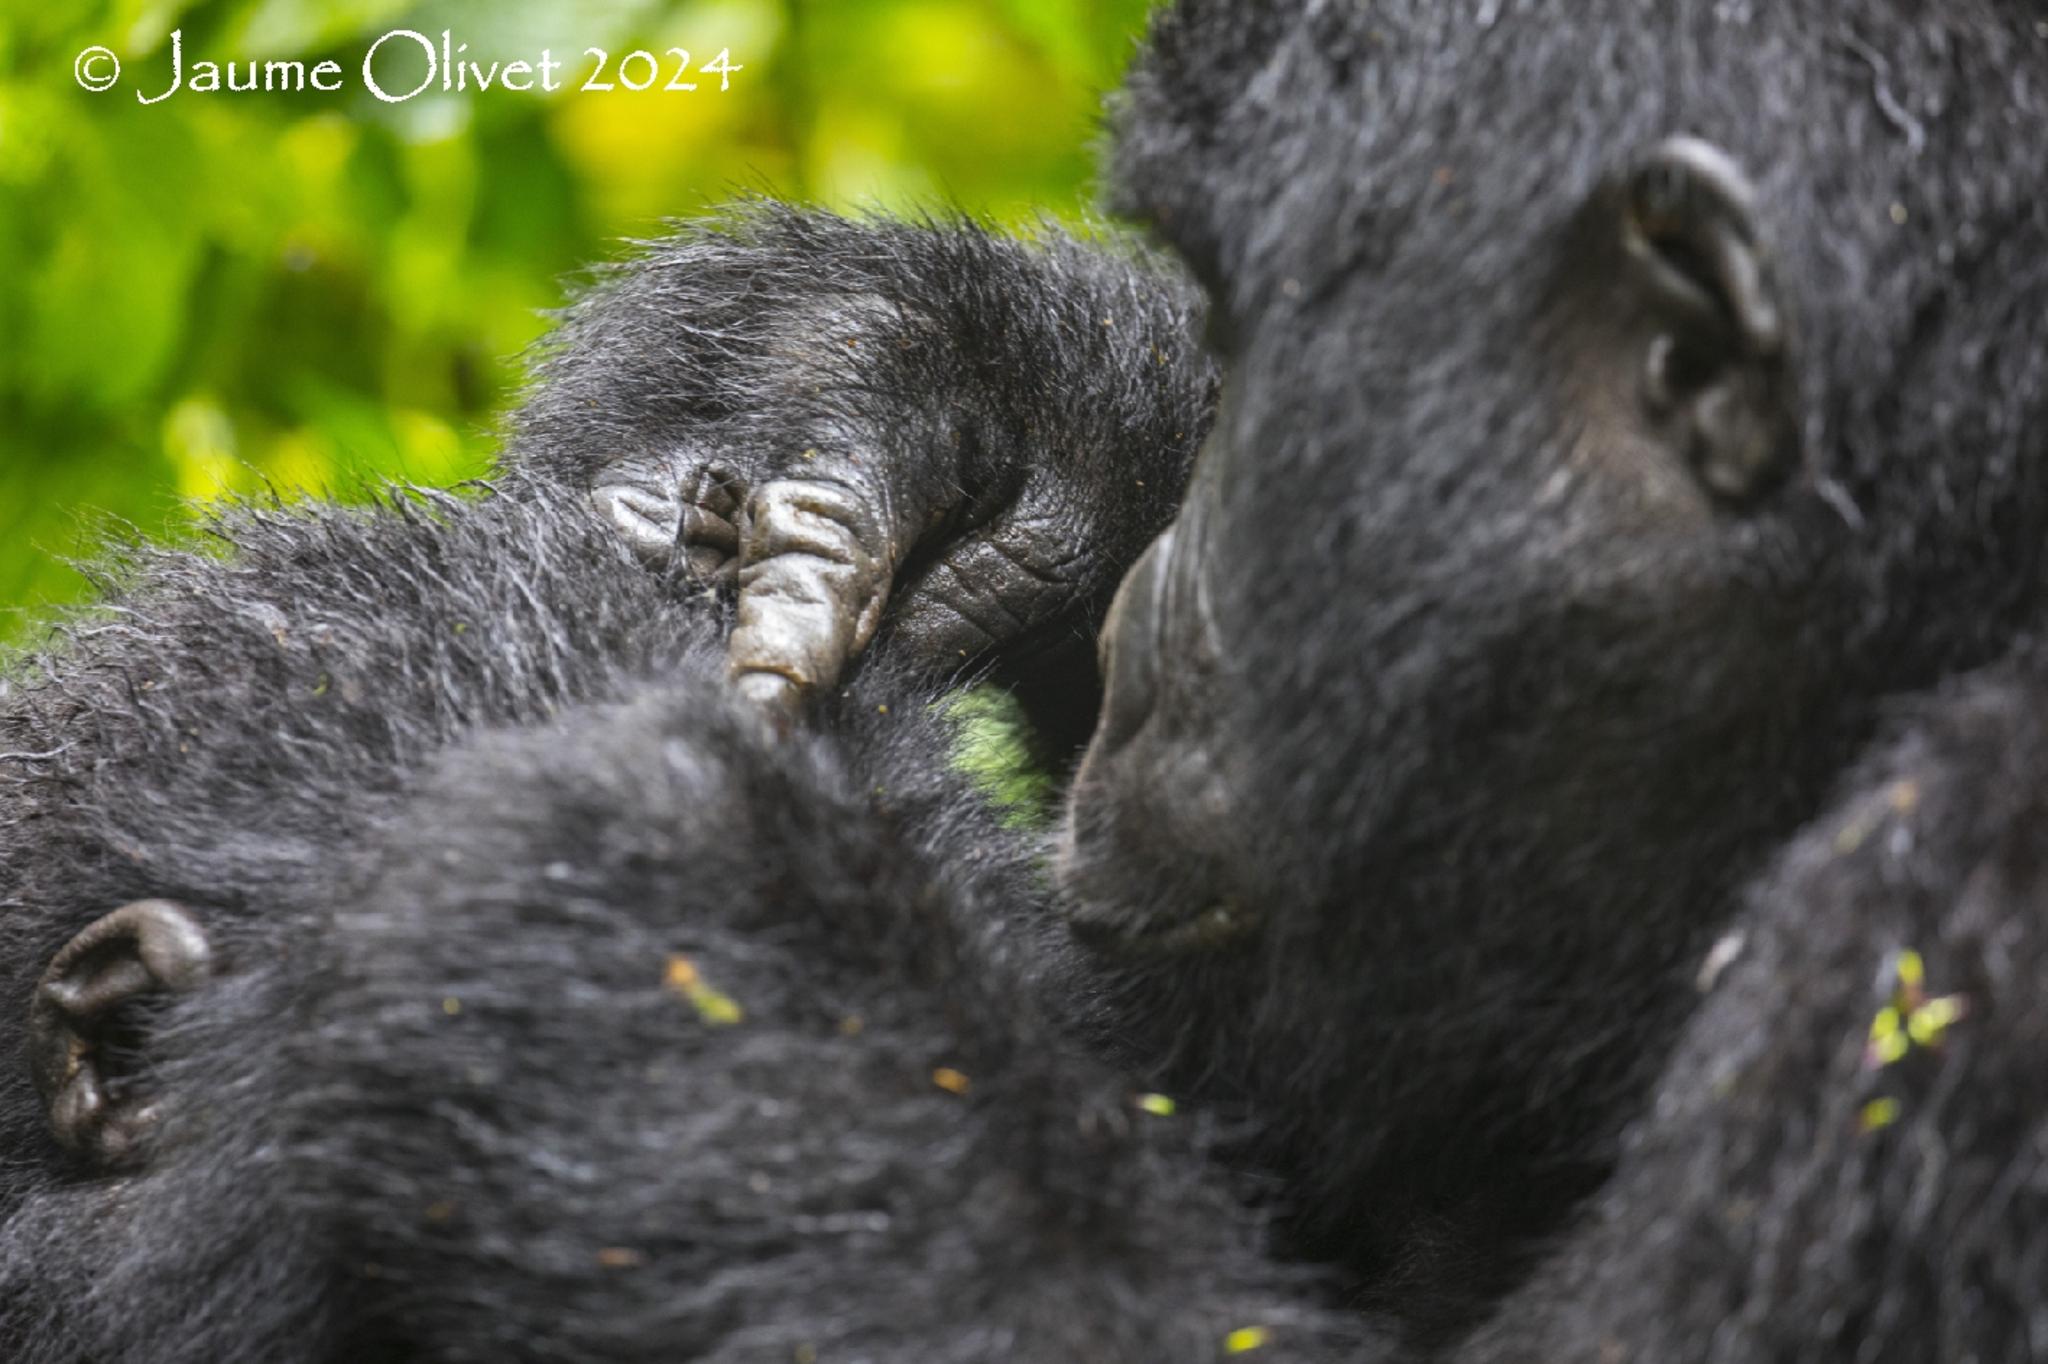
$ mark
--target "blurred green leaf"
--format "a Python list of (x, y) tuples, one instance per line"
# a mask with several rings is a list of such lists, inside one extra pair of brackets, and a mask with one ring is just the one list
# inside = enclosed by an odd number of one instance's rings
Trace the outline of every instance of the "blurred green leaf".
[[(488, 470), (491, 428), (568, 277), (674, 216), (696, 213), (744, 188), (843, 208), (964, 209), (1012, 222), (1084, 210), (1099, 95), (1114, 82), (1143, 23), (1144, 0), (316, 0), (0, 0), (0, 642), (32, 630), (36, 612), (86, 591), (64, 558), (85, 553), (108, 518), (159, 535), (188, 523), (191, 499), (255, 491), (356, 493), (368, 476), (447, 484)], [(559, 92), (432, 93), (398, 106), (380, 103), (359, 87), (363, 51), (396, 26), (469, 45), (464, 61), (561, 61)], [(188, 78), (198, 60), (333, 59), (345, 72), (342, 92), (184, 94), (144, 107), (134, 93), (167, 85), (171, 32), (179, 29)], [(648, 91), (583, 92), (591, 46), (607, 49), (611, 79), (627, 51), (646, 49), (659, 75)], [(120, 55), (123, 83), (96, 95), (74, 81), (73, 58), (94, 44)], [(722, 94), (717, 75), (688, 74), (696, 93), (662, 91), (677, 67), (671, 48), (689, 49), (692, 74), (725, 50), (738, 69)], [(423, 72), (423, 55), (391, 49)]]

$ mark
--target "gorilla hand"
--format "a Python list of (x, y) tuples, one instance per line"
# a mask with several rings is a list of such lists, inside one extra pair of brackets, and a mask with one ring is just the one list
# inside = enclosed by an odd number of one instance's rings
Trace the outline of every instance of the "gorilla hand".
[(940, 670), (1025, 652), (1056, 636), (1092, 636), (1123, 573), (1171, 515), (1212, 404), (1213, 369), (1196, 342), (1196, 293), (1153, 261), (1055, 236), (1028, 245), (964, 225), (867, 224), (766, 206), (735, 221), (694, 229), (625, 268), (571, 311), (511, 445), (512, 459), (578, 483), (643, 557), (737, 596), (729, 659), (734, 684), (783, 719), (832, 686), (884, 627), (899, 655)]
[[(897, 646), (938, 665), (962, 663), (1021, 640), (1087, 606), (1117, 562), (1104, 562), (1116, 528), (1099, 522), (1102, 509), (1050, 467), (991, 470), (996, 479), (976, 478), (955, 441), (939, 440), (879, 453), (868, 440), (807, 447), (784, 461), (763, 461), (749, 477), (722, 459), (664, 469), (614, 468), (593, 492), (598, 504), (651, 560), (678, 557), (695, 579), (737, 592), (737, 614), (729, 645), (730, 675), (741, 692), (782, 715), (795, 712), (805, 697), (835, 685), (844, 667), (868, 646), (888, 609)], [(675, 528), (671, 541), (657, 541), (644, 531), (650, 506)]]

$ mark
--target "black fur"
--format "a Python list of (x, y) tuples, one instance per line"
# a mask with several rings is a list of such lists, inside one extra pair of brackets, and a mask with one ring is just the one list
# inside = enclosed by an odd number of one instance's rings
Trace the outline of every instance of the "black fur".
[[(227, 983), (150, 1015), (142, 1082), (169, 1097), (146, 1170), (108, 1180), (59, 1162), (18, 1060), (0, 1098), (0, 1344), (33, 1361), (775, 1359), (1210, 1358), (1236, 1329), (1264, 1329), (1287, 1358), (1355, 1358), (1364, 1326), (1314, 1306), (1312, 1282), (1266, 1257), (1257, 1218), (1202, 1162), (1204, 1120), (1143, 1112), (1129, 1083), (1069, 1049), (1036, 1005), (1032, 851), (946, 769), (947, 724), (927, 691), (874, 670), (828, 721), (838, 742), (776, 742), (706, 679), (716, 617), (673, 599), (575, 506), (504, 498), (234, 517), (231, 562), (152, 552), (115, 608), (10, 700), (1, 851), (10, 996), (19, 999), (66, 934), (135, 895), (177, 895), (202, 912), (229, 964)], [(690, 971), (744, 1016), (706, 1019), (689, 997)]]
[[(2048, 926), (2041, 917), (2048, 702), (2037, 657), (1914, 703), (1837, 807), (1802, 836), (1758, 887), (1696, 979), (1711, 995), (1688, 1027), (1616, 1175), (1576, 1234), (1468, 1350), (1475, 1361), (1543, 1361), (1582, 1356), (1616, 1360), (2035, 1360), (2048, 1350), (2041, 1306), (2048, 1253), (2048, 1128), (2036, 1078), (2048, 1061), (2048, 1022), (2039, 985), (2048, 966)], [(1923, 1034), (1890, 1052), (1873, 1045), (1873, 1025), (1949, 1000), (1961, 1015), (1923, 1014)], [(1917, 988), (1901, 986), (1907, 952), (1920, 962)]]
[[(2038, 658), (1961, 690), (1943, 680), (2014, 654), (2040, 616), (2048, 417), (2048, 34), (2021, 0), (1759, 6), (1182, 0), (1162, 17), (1117, 109), (1112, 190), (1202, 281), (1207, 308), (1160, 263), (1053, 238), (1030, 249), (970, 228), (861, 224), (764, 207), (653, 248), (572, 310), (508, 445), (518, 471), (495, 499), (237, 517), (228, 561), (148, 554), (106, 610), (0, 694), (0, 987), (18, 1002), (71, 934), (123, 901), (165, 895), (202, 910), (232, 969), (214, 989), (139, 1017), (131, 1083), (165, 1095), (166, 1117), (143, 1170), (109, 1176), (60, 1157), (20, 1063), (0, 1073), (0, 1341), (29, 1360), (1205, 1357), (1239, 1326), (1267, 1329), (1266, 1358), (2021, 1359), (2042, 1352), (2031, 837), (2040, 762)], [(631, 558), (579, 504), (616, 460), (788, 460), (813, 444), (885, 454), (910, 486), (958, 478), (965, 512), (900, 579), (898, 623), (798, 737), (776, 741), (718, 687), (727, 603)], [(1739, 509), (1706, 498), (1668, 451), (1613, 420), (1636, 386), (1593, 387), (1629, 295), (1607, 231), (1623, 174), (1671, 133), (1709, 138), (1744, 168), (1791, 338), (1795, 477)], [(962, 664), (912, 623), (933, 609), (975, 622), (999, 674), (1092, 717), (1086, 651), (1119, 578), (1105, 711), (1068, 796), (1056, 863), (945, 769), (946, 721), (927, 710)], [(997, 620), (949, 556), (1018, 504), (1082, 540), (1049, 609)], [(1861, 1057), (1908, 948), (1964, 1014), (1892, 1065)], [(1278, 1213), (1284, 1253), (1341, 1266), (1361, 1315), (1319, 1307), (1325, 1283), (1270, 1256), (1256, 1206)], [(1885, 714), (1928, 689), (1882, 757), (1857, 764)], [(1133, 1107), (1150, 1085), (1184, 1101), (1172, 1120)]]
[[(1354, 1262), (1400, 1311), (1463, 1320), (1600, 1180), (1692, 1004), (1688, 980), (1760, 866), (1813, 815), (1892, 699), (1999, 656), (2040, 612), (2048, 500), (2048, 211), (2041, 158), (2010, 129), (2048, 114), (2048, 46), (2031, 3), (1735, 5), (1190, 2), (1166, 15), (1123, 96), (1114, 161), (1117, 199), (1181, 250), (1210, 288), (1227, 366), (1219, 417), (1172, 540), (1125, 586), (1137, 625), (1112, 632), (1112, 699), (1070, 803), (1063, 881), (1090, 925), (1165, 929), (1215, 906), (1248, 934), (1233, 946), (1149, 966), (1104, 956), (1126, 1056), (1272, 1123), (1277, 1164), (1306, 1182), (1309, 1244)], [(1636, 369), (1603, 386), (1604, 349), (1630, 316), (1627, 261), (1609, 243), (1619, 179), (1662, 139), (1681, 132), (1716, 143), (1754, 182), (1754, 221), (1789, 325), (1796, 477), (1753, 506), (1716, 506), (1687, 482), (1682, 460), (1613, 417), (1637, 401)]]

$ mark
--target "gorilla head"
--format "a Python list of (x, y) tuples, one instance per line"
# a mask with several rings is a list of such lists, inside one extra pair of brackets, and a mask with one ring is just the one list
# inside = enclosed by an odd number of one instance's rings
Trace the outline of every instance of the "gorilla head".
[(1127, 997), (1158, 1055), (1295, 1128), (1344, 1216), (1412, 1199), (1443, 1217), (1539, 1215), (1599, 1160), (1587, 1140), (1660, 1056), (1660, 1029), (1686, 993), (1671, 986), (1760, 852), (1805, 814), (1869, 722), (1873, 700), (1983, 654), (2036, 598), (2048, 384), (2048, 272), (2039, 160), (2010, 131), (2048, 106), (2041, 37), (2028, 6), (1983, 0), (1954, 6), (1772, 6), (1282, 5), (1228, 18), (1197, 2), (1164, 22), (1123, 109), (1117, 171), (1124, 204), (1178, 247), (1210, 289), (1227, 375), (1220, 412), (1178, 519), (1125, 581), (1105, 634), (1106, 709), (1072, 794), (1061, 865), (1075, 925), (1113, 961), (1153, 981)]

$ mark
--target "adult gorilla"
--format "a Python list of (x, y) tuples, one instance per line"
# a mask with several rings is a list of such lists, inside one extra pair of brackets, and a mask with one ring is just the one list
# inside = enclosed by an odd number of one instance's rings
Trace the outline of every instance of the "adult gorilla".
[[(1621, 5), (1300, 7), (1225, 31), (1201, 5), (1168, 24), (1135, 80), (1117, 163), (1125, 203), (1158, 224), (1208, 282), (1230, 342), (1223, 409), (1177, 522), (1127, 580), (1108, 636), (1109, 700), (1070, 802), (1062, 875), (1076, 921), (1110, 958), (1214, 927), (1246, 938), (1140, 973), (1117, 1018), (1180, 1083), (1238, 1096), (1285, 1129), (1283, 1164), (1309, 1175), (1323, 1245), (1419, 1276), (1442, 1245), (1447, 1288), (1479, 1282), (1514, 1230), (1541, 1230), (1606, 1167), (1621, 1116), (1635, 1111), (1740, 887), (1866, 741), (1881, 702), (1996, 655), (2038, 620), (2048, 452), (2048, 222), (2042, 164), (2008, 130), (2048, 107), (2048, 39), (2030, 5)], [(1247, 62), (1258, 72), (1243, 100), (1214, 97)]]
[[(1296, 1182), (1306, 1245), (1352, 1263), (1405, 1312), (1461, 1318), (1607, 1169), (1745, 880), (1813, 813), (1890, 698), (1997, 655), (2038, 616), (2048, 401), (2048, 245), (2041, 166), (2016, 130), (2048, 101), (2039, 13), (2013, 0), (1910, 6), (1260, 4), (1191, 0), (1163, 16), (1119, 106), (1111, 174), (1118, 205), (1168, 242), (1206, 287), (1208, 332), (1225, 374), (1219, 413), (1179, 515), (1128, 577), (1103, 644), (1109, 695), (1068, 800), (1058, 870), (1070, 922), (1093, 953), (1102, 1037), (1159, 1083), (1239, 1105), (1265, 1126), (1270, 1160)], [(1177, 476), (1207, 370), (1178, 343), (1190, 306), (1064, 244), (1035, 255), (961, 234), (774, 215), (671, 245), (583, 307), (527, 420), (523, 450), (595, 492), (645, 550), (737, 589), (736, 684), (780, 713), (830, 686), (896, 597), (899, 657), (990, 654), (1053, 696), (1089, 695), (1092, 679), (1044, 645), (1092, 633), (1106, 581)]]
[[(2048, 180), (2026, 134), (2048, 113), (2048, 40), (2018, 0), (1783, 8), (1183, 2), (1162, 18), (1119, 111), (1115, 187), (1201, 280), (1206, 308), (1154, 262), (955, 229), (855, 225), (778, 209), (689, 233), (623, 272), (572, 314), (511, 447), (539, 478), (487, 513), (264, 521), (243, 564), (156, 567), (126, 598), (129, 624), (82, 637), (7, 703), (5, 735), (27, 778), (0, 813), (10, 988), (31, 1015), (7, 1121), (6, 1326), (40, 1358), (322, 1357), (336, 1342), (437, 1359), (889, 1348), (928, 1357), (1199, 1354), (1241, 1316), (1291, 1324), (1300, 1349), (1367, 1350), (1254, 1254), (1254, 1222), (1199, 1171), (1202, 1142), (1133, 1129), (1116, 1081), (1039, 1017), (1058, 1009), (1147, 1083), (1254, 1117), (1295, 1250), (1344, 1261), (1370, 1298), (1425, 1335), (1472, 1319), (1608, 1171), (1724, 945), (1741, 886), (1810, 818), (1893, 698), (2007, 651), (2037, 615), (2048, 389)], [(1652, 1158), (1610, 1186), (1601, 1225), (1701, 1233), (1574, 1242), (1475, 1352), (1549, 1336), (1551, 1356), (1633, 1349), (1705, 1264), (1779, 1349), (1859, 1357), (1932, 1334), (1955, 1357), (2017, 1350), (2044, 1238), (2023, 1220), (1929, 1291), (1822, 1319), (1732, 1273), (1745, 1245), (1707, 1218), (1660, 1222)], [(1055, 736), (1094, 698), (1085, 650), (1116, 582), (1101, 715), (1066, 800), (1051, 935), (1026, 841), (933, 771), (945, 724), (922, 710), (964, 660), (1014, 682)], [(1917, 1202), (1792, 1182), (1820, 1211), (1766, 1224), (1775, 1265), (1841, 1264), (1849, 1213), (1878, 1219), (1885, 1266), (1924, 1286), (1948, 1209), (1993, 1187), (1947, 1171), (2016, 1168), (2035, 1124), (2025, 1115), (1941, 1127), (1970, 1161), (1920, 1166)], [(1866, 1080), (1792, 1057), (1693, 1112), (1665, 1093), (1645, 1129), (1716, 1197), (1721, 1153), (1805, 1083), (1890, 1142)], [(1889, 977), (1884, 998), (1938, 1072), (1949, 1028), (1976, 1027), (1978, 1056), (2032, 1056), (2032, 1017), (1986, 986), (1938, 1018)], [(1737, 971), (1681, 1053), (1711, 1051), (1722, 1011), (1800, 978), (1791, 949)], [(1931, 900), (2003, 844), (1954, 813), (1945, 803)], [(659, 582), (716, 587), (736, 703), (701, 685), (711, 610)], [(1841, 915), (1848, 961), (1899, 971), (1898, 925)], [(564, 490), (586, 490), (665, 581), (597, 548)], [(1988, 946), (1938, 920), (1942, 973), (2001, 982)], [(1799, 933), (1799, 895), (1762, 891), (1757, 940)], [(1633, 1253), (1661, 1256), (1636, 1297), (1598, 1296)], [(1813, 1016), (1863, 1027), (1833, 974)], [(1191, 338), (1203, 312), (1225, 379), (1211, 425), (1212, 362)], [(1104, 1167), (1074, 1154), (1074, 1133), (1110, 1133)]]

